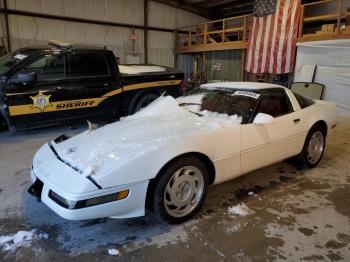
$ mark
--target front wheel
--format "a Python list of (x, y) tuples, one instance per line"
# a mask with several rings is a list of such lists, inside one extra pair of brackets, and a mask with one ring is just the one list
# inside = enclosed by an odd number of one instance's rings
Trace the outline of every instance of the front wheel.
[(170, 223), (180, 223), (194, 216), (200, 209), (206, 197), (208, 185), (208, 173), (204, 164), (198, 159), (194, 157), (188, 157), (177, 160), (169, 165), (166, 169), (160, 176), (155, 188), (153, 204), (153, 208), (156, 214), (160, 216), (164, 220)]
[(311, 168), (315, 167), (321, 160), (325, 149), (326, 133), (324, 129), (319, 127), (315, 127), (311, 129), (306, 138), (306, 140), (302, 151), (297, 157), (298, 162), (302, 165)]

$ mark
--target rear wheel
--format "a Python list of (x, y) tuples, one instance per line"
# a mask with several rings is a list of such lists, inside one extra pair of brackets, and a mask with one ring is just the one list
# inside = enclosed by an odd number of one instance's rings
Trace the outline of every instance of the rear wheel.
[(138, 112), (139, 111), (143, 108), (150, 104), (151, 103), (159, 97), (159, 95), (154, 93), (149, 93), (144, 95), (136, 102), (133, 112), (134, 113)]
[(0, 114), (0, 133), (2, 131), (6, 131), (8, 128), (6, 122)]
[(325, 148), (326, 136), (326, 132), (323, 128), (316, 126), (311, 129), (308, 134), (302, 151), (297, 157), (298, 164), (311, 168), (315, 167), (321, 160), (324, 153)]
[(198, 159), (194, 157), (186, 157), (177, 160), (170, 164), (160, 176), (155, 188), (153, 202), (153, 211), (164, 220), (170, 223), (180, 223), (194, 216), (200, 209), (206, 197), (208, 185), (208, 173), (203, 163)]

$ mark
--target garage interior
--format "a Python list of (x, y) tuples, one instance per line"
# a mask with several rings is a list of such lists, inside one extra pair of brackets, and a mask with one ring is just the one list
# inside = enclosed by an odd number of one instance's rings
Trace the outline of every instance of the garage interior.
[[(337, 127), (327, 138), (327, 146), (322, 160), (315, 169), (299, 168), (286, 161), (254, 171), (224, 183), (210, 187), (204, 206), (196, 216), (183, 224), (171, 225), (159, 220), (151, 213), (143, 217), (123, 219), (104, 218), (84, 221), (71, 221), (63, 219), (26, 192), (31, 185), (30, 172), (34, 154), (44, 144), (64, 134), (74, 136), (88, 129), (85, 119), (81, 121), (71, 121), (28, 130), (9, 130), (1, 127), (0, 136), (0, 227), (0, 261), (350, 261), (350, 34), (350, 0), (302, 0), (297, 13), (296, 49), (292, 56), (296, 64), (288, 73), (278, 74), (247, 70), (247, 56), (252, 35), (252, 23), (255, 4), (271, 2), (262, 0), (90, 0), (0, 0), (0, 58), (22, 47), (45, 45), (51, 40), (102, 47), (112, 51), (120, 64), (149, 64), (172, 68), (185, 73), (182, 83), (183, 93), (199, 88), (200, 84), (230, 81), (244, 81), (274, 83), (293, 88), (293, 84), (302, 83), (302, 88), (316, 85), (323, 88), (318, 98), (336, 103), (339, 116)], [(9, 249), (5, 237), (21, 231), (35, 232), (36, 238)], [(242, 206), (246, 213), (233, 213), (233, 207)], [(275, 0), (276, 3), (289, 0)]]

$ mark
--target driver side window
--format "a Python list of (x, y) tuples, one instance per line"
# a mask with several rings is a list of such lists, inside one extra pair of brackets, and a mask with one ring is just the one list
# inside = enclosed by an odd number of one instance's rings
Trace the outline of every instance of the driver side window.
[(36, 74), (38, 81), (53, 80), (63, 79), (65, 74), (65, 63), (64, 56), (62, 55), (46, 55), (43, 57), (41, 57), (26, 67), (23, 71), (26, 73), (36, 73)]
[(287, 96), (284, 91), (268, 91), (270, 92), (265, 92), (263, 93), (257, 106), (256, 114), (260, 113), (264, 113), (273, 116), (274, 118), (278, 117), (294, 112), (293, 108)]

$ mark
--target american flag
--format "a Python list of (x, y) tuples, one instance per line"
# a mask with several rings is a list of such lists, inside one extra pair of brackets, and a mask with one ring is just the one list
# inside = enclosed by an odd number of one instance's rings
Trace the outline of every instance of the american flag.
[(246, 63), (246, 71), (252, 73), (262, 73), (283, 74), (292, 72), (294, 67), (297, 35), (301, 0), (256, 0), (255, 2), (247, 50)]

